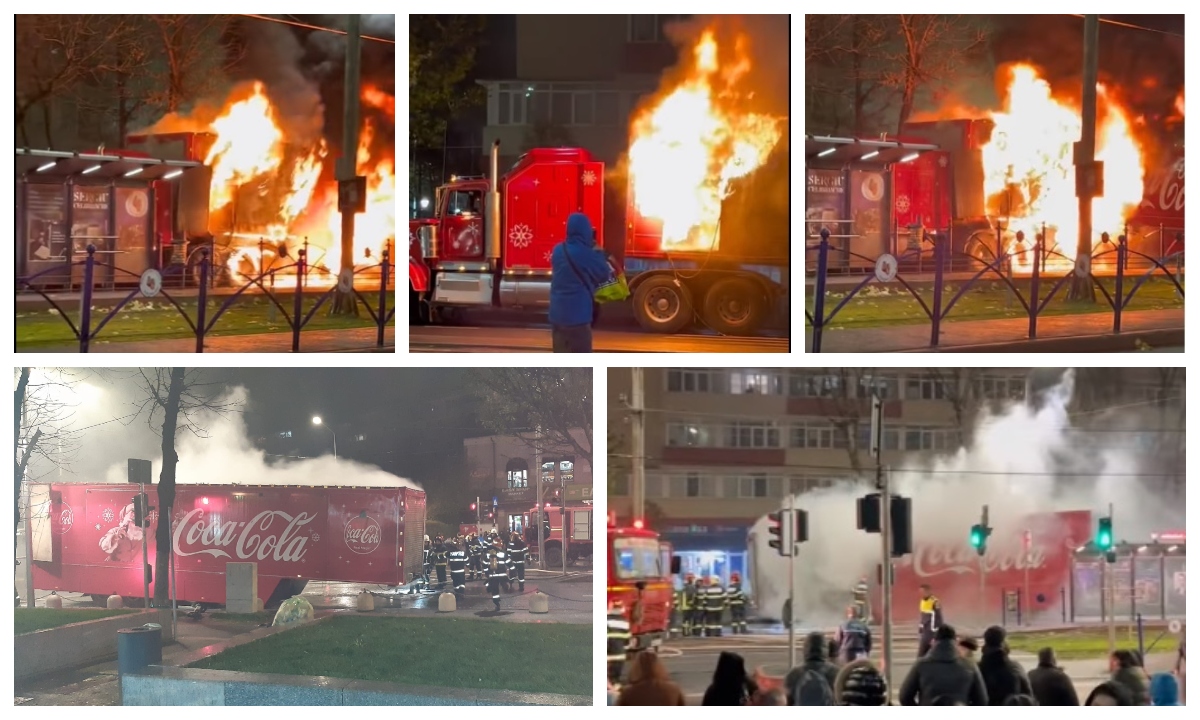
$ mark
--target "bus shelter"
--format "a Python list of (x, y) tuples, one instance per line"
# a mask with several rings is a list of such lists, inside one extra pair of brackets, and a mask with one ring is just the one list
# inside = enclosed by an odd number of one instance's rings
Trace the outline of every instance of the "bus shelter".
[[(83, 284), (83, 267), (71, 265), (85, 258), (89, 244), (96, 247), (95, 284), (102, 287), (136, 283), (141, 272), (158, 265), (159, 251), (154, 240), (156, 222), (170, 222), (171, 183), (186, 172), (203, 166), (200, 162), (154, 158), (124, 151), (85, 153), (17, 148), (15, 164), (17, 184), (17, 237), (16, 270), (18, 279), (43, 273), (34, 283), (40, 287), (68, 287)], [(47, 272), (58, 267), (62, 272)], [(156, 217), (164, 211), (167, 217)]]
[[(805, 136), (806, 181), (805, 210), (806, 247), (811, 248), (819, 242), (822, 228), (829, 230), (830, 244), (827, 267), (834, 271), (865, 270), (873, 268), (873, 259), (885, 253), (894, 252), (900, 229), (895, 227), (895, 167), (915, 161), (924, 153), (939, 150), (937, 145), (895, 141), (816, 136)], [(809, 250), (805, 267), (816, 268), (815, 251)]]

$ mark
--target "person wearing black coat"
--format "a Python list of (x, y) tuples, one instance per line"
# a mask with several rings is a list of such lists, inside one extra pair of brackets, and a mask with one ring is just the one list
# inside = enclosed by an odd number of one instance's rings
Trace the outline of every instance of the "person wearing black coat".
[(1038, 666), (1029, 672), (1028, 676), (1033, 695), (1041, 706), (1079, 706), (1079, 699), (1074, 684), (1068, 675), (1057, 664), (1056, 656), (1053, 648), (1046, 647), (1040, 650), (1038, 656)]
[(724, 651), (720, 653), (712, 681), (706, 690), (701, 705), (706, 706), (733, 706), (748, 705), (751, 699), (758, 690), (757, 684), (746, 674), (744, 658), (740, 654)]
[(1006, 633), (1002, 627), (992, 626), (984, 632), (984, 644), (979, 657), (978, 666), (986, 687), (989, 704), (995, 706), (1004, 705), (1006, 700), (1013, 695), (1033, 695), (1030, 682), (1023, 668), (1009, 657), (1005, 644)]
[(956, 633), (953, 627), (943, 624), (935, 632), (931, 649), (912, 666), (900, 689), (899, 700), (901, 705), (961, 704), (975, 706), (988, 706), (988, 696), (982, 676), (975, 665), (961, 657), (956, 646)]

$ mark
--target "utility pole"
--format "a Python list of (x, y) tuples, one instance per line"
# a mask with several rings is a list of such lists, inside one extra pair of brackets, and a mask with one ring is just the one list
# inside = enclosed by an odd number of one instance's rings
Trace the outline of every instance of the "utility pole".
[(631, 486), (632, 494), (632, 513), (634, 521), (644, 519), (645, 511), (644, 476), (645, 448), (644, 368), (635, 367), (631, 369), (632, 383), (631, 395), (632, 443)]
[(1103, 195), (1103, 167), (1095, 161), (1098, 65), (1098, 38), (1099, 28), (1098, 15), (1085, 15), (1084, 20), (1084, 40), (1083, 79), (1081, 113), (1081, 140), (1075, 144), (1076, 193), (1079, 204), (1079, 232), (1076, 251), (1075, 274), (1072, 281), (1069, 299), (1095, 301), (1095, 292), (1090, 276), (1093, 229), (1092, 207), (1094, 198)]
[[(361, 70), (360, 14), (347, 15), (346, 56), (344, 87), (343, 130), (342, 154), (336, 164), (337, 178), (339, 182), (339, 210), (341, 214), (341, 253), (338, 282), (333, 311), (337, 314), (358, 314), (358, 305), (353, 292), (354, 270), (354, 243), (356, 206), (360, 206), (366, 198), (357, 198), (358, 202), (347, 202), (344, 188), (351, 183), (356, 183), (360, 119)], [(364, 191), (364, 187), (360, 186), (357, 190)]]
[(26, 608), (35, 608), (35, 594), (32, 565), (33, 559), (33, 550), (32, 531), (33, 533), (31, 490), (28, 477), (23, 478), (25, 515), (24, 519), (25, 541), (25, 550), (26, 556), (25, 563), (26, 597)]
[(871, 434), (870, 450), (875, 461), (876, 479), (876, 488), (880, 493), (880, 528), (882, 557), (881, 562), (881, 598), (884, 665), (883, 669), (890, 703), (892, 691), (892, 588), (891, 537), (892, 527), (891, 518), (890, 469), (885, 472), (882, 462), (883, 428), (883, 401), (876, 386), (872, 395)]
[(569, 527), (567, 511), (566, 492), (565, 478), (562, 474), (562, 460), (556, 461), (556, 470), (559, 479), (560, 495), (560, 515), (562, 527), (561, 533), (562, 539), (561, 545), (562, 549), (562, 571), (564, 578), (567, 574), (567, 557), (570, 545), (569, 544), (573, 538), (569, 535)]
[[(789, 598), (788, 603), (789, 612), (788, 623), (788, 667), (789, 671), (796, 666), (795, 619), (795, 601), (794, 568), (796, 549), (795, 537), (792, 533), (785, 531), (783, 537), (790, 538), (790, 551), (788, 557)], [(789, 527), (795, 527), (795, 495), (789, 492), (789, 501), (788, 510), (784, 518)]]
[[(979, 607), (982, 614), (986, 605), (986, 571), (985, 560), (986, 552), (979, 554), (979, 576), (980, 580)], [(985, 529), (989, 527), (989, 506), (985, 504), (982, 508), (982, 524)]]
[(544, 505), (541, 467), (542, 463), (541, 442), (541, 429), (539, 424), (535, 431), (534, 457), (535, 461), (534, 467), (536, 487), (537, 509), (536, 515), (539, 565), (541, 570), (546, 570), (544, 526)]
[[(1106, 556), (1103, 563), (1107, 571), (1108, 581), (1106, 585), (1108, 600), (1108, 647), (1110, 656), (1116, 649), (1115, 599), (1115, 574), (1114, 569)], [(1109, 518), (1113, 518), (1113, 504), (1109, 502), (1108, 513)], [(1131, 560), (1130, 575), (1130, 582), (1132, 591), (1133, 571), (1133, 565)], [(1112, 545), (1115, 549), (1115, 536)]]

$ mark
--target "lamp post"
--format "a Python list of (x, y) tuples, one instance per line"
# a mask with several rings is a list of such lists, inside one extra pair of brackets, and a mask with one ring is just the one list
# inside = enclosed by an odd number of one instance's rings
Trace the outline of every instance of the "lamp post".
[(333, 453), (335, 460), (337, 457), (337, 453), (336, 434), (332, 427), (324, 424), (322, 418), (319, 416), (313, 416), (312, 423), (315, 426), (322, 426), (329, 430), (333, 438)]

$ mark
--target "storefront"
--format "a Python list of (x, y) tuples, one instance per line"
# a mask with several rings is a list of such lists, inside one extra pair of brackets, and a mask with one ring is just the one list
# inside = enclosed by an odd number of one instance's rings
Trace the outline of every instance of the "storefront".
[(675, 556), (680, 558), (681, 575), (694, 574), (697, 578), (718, 577), (723, 585), (727, 585), (731, 574), (736, 571), (742, 579), (743, 589), (749, 592), (749, 576), (747, 572), (747, 539), (750, 525), (728, 520), (683, 522), (672, 519), (660, 528), (661, 539), (671, 544)]
[(201, 167), (201, 163), (122, 155), (75, 153), (17, 148), (16, 152), (17, 220), (16, 276), (27, 277), (42, 273), (34, 283), (37, 287), (78, 286), (83, 282), (83, 267), (71, 266), (86, 257), (88, 246), (94, 246), (97, 264), (92, 282), (99, 287), (134, 286), (145, 269), (160, 267), (160, 249), (154, 240), (156, 223), (171, 223), (170, 193), (172, 181), (191, 169)]

